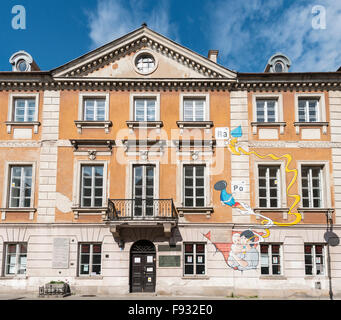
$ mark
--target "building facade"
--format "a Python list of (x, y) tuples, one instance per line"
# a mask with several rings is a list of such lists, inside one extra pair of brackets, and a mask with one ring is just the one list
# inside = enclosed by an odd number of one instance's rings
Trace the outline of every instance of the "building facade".
[(0, 73), (0, 192), (2, 199), (0, 229), (0, 290), (37, 292), (39, 287), (50, 281), (68, 281), (73, 292), (116, 295), (140, 292), (174, 295), (226, 296), (235, 295), (288, 298), (295, 295), (324, 296), (341, 294), (341, 252), (339, 244), (341, 217), (341, 116), (340, 72), (298, 73), (289, 72), (291, 61), (281, 53), (271, 57), (263, 73), (238, 73), (217, 64), (218, 51), (210, 50), (207, 59), (144, 26), (54, 70), (41, 71), (30, 55), (21, 50), (9, 59), (14, 71)]

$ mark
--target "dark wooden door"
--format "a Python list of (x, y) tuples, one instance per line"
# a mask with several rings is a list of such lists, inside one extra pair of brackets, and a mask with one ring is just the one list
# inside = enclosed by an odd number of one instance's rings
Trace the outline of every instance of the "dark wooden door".
[(156, 276), (156, 257), (155, 253), (131, 253), (131, 260), (131, 292), (155, 292)]

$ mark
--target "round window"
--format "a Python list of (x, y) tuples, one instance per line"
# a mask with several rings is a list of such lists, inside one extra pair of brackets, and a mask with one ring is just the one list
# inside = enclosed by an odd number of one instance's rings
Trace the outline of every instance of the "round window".
[(155, 70), (156, 64), (154, 57), (151, 54), (147, 53), (143, 53), (136, 57), (135, 64), (138, 71), (145, 74), (150, 73)]
[(28, 68), (27, 62), (24, 60), (19, 60), (17, 64), (17, 70), (21, 71), (22, 72), (26, 71)]
[(277, 73), (283, 72), (283, 68), (284, 70), (283, 65), (281, 62), (277, 62), (275, 65), (275, 72), (279, 72)]

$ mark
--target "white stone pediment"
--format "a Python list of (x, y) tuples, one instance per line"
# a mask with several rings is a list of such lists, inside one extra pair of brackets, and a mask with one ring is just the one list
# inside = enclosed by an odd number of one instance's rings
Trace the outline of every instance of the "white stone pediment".
[[(56, 78), (62, 77), (73, 78), (85, 77), (83, 78), (117, 78), (121, 79), (132, 78), (177, 78), (181, 79), (200, 78), (221, 78), (236, 79), (236, 73), (219, 65), (216, 63), (188, 49), (145, 27), (139, 29), (80, 57), (52, 71), (53, 76)], [(149, 52), (155, 59), (157, 63), (157, 68), (151, 74), (141, 74), (135, 69), (135, 57), (143, 50)]]

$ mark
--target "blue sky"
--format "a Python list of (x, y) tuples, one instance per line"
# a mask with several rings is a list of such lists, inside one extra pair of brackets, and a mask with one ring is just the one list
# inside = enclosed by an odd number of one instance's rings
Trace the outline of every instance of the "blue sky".
[[(241, 72), (262, 72), (271, 55), (279, 51), (287, 54), (292, 61), (291, 71), (335, 71), (341, 64), (341, 0), (239, 0), (157, 0), (61, 0), (57, 1), (37, 0), (1, 0), (0, 8), (0, 71), (12, 70), (8, 59), (15, 51), (24, 50), (31, 54), (42, 70), (50, 70), (78, 57), (97, 47), (139, 27), (145, 20), (149, 27), (160, 33), (201, 54), (206, 56), (209, 49), (219, 49), (218, 62), (228, 68)], [(11, 23), (14, 16), (11, 12), (13, 5), (23, 5), (26, 10), (26, 30), (13, 30)], [(316, 5), (322, 5), (325, 10), (325, 29), (313, 29), (312, 20), (323, 16), (320, 10), (315, 13), (311, 12)], [(318, 20), (321, 26), (322, 20)]]

